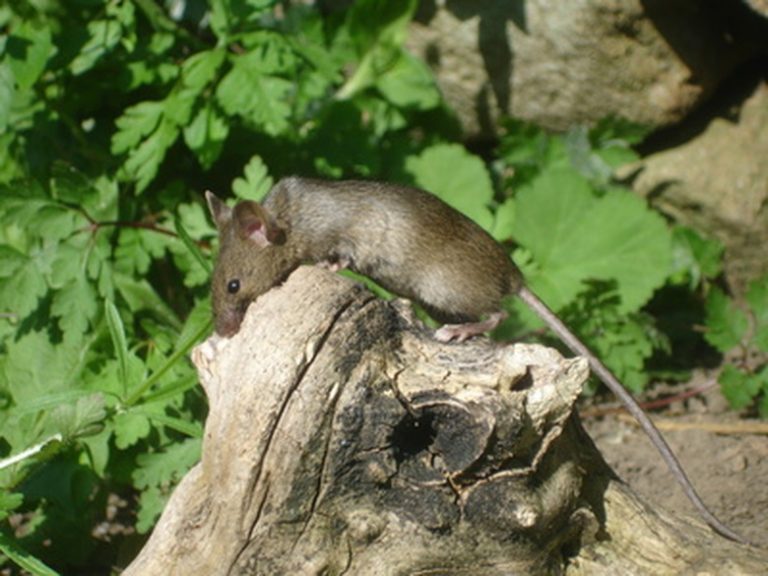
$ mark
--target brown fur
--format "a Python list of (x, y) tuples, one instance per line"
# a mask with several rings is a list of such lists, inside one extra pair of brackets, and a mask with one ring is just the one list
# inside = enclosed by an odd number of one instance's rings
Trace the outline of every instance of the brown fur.
[[(442, 322), (469, 322), (500, 310), (502, 298), (520, 286), (520, 275), (502, 248), (479, 226), (432, 195), (419, 189), (361, 181), (330, 182), (292, 177), (282, 180), (274, 187), (262, 205), (245, 202), (230, 210), (209, 193), (209, 203), (220, 234), (221, 250), (213, 277), (212, 294), (217, 333), (230, 335), (237, 331), (248, 304), (285, 278), (298, 265), (305, 262), (342, 261), (354, 270), (371, 278), (388, 290), (417, 302)], [(284, 240), (261, 246), (244, 232), (260, 214), (269, 233)], [(230, 295), (226, 284), (236, 278), (242, 283), (239, 292)]]

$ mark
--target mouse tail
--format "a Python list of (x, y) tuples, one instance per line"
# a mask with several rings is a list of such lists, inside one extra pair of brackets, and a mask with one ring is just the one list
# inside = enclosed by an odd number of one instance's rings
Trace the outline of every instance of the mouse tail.
[(709, 510), (696, 491), (671, 448), (659, 430), (633, 397), (613, 374), (581, 341), (558, 317), (548, 306), (526, 287), (522, 285), (517, 294), (548, 326), (572, 352), (586, 358), (593, 372), (618, 398), (639, 424), (661, 454), (665, 462), (689, 499), (709, 526), (720, 535), (737, 542), (747, 543), (743, 538), (726, 526)]

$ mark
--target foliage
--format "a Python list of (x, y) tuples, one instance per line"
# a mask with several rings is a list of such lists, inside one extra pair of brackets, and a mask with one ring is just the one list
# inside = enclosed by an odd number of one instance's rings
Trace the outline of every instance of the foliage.
[(734, 358), (724, 368), (719, 377), (719, 382), (724, 395), (734, 409), (741, 409), (756, 405), (762, 418), (768, 417), (768, 275), (749, 284), (743, 307), (739, 306), (718, 288), (712, 288), (706, 303), (706, 330), (705, 337), (707, 341), (724, 354), (735, 351)]
[[(118, 494), (138, 510), (126, 521), (128, 530), (150, 531), (172, 487), (199, 458), (206, 404), (187, 354), (211, 329), (207, 282), (217, 241), (201, 195), (206, 188), (250, 199), (262, 199), (277, 178), (292, 173), (330, 177), (372, 177), (423, 186), (470, 216), (508, 246), (531, 285), (636, 390), (646, 385), (645, 362), (668, 343), (644, 307), (663, 285), (685, 285), (696, 292), (719, 273), (720, 250), (688, 230), (671, 230), (664, 220), (613, 180), (614, 168), (637, 157), (630, 147), (644, 136), (641, 129), (613, 120), (558, 136), (511, 121), (490, 165), (455, 142), (460, 134), (425, 64), (402, 49), (407, 26), (416, 8), (415, 0), (358, 0), (349, 10), (322, 14), (312, 5), (261, 0), (188, 0), (168, 11), (152, 0), (48, 0), (0, 6), (0, 459), (0, 548), (9, 561), (35, 574), (52, 574), (46, 563), (62, 572), (109, 571), (108, 566), (93, 566), (101, 542), (91, 536), (96, 525), (105, 520), (108, 497)], [(508, 338), (538, 326), (528, 312), (511, 303), (514, 316), (497, 334)], [(711, 334), (717, 346), (744, 340), (741, 325), (717, 328), (713, 310)], [(767, 308), (755, 291), (754, 314)]]
[[(516, 191), (498, 206), (492, 233), (501, 241), (512, 239), (518, 246), (513, 255), (531, 288), (567, 320), (569, 325), (591, 346), (629, 388), (640, 391), (649, 380), (643, 364), (656, 349), (664, 349), (668, 343), (642, 308), (671, 275), (672, 233), (662, 217), (613, 181), (608, 175), (620, 164), (638, 159), (630, 147), (639, 132), (630, 126), (607, 120), (590, 130), (578, 129), (563, 136), (553, 136), (532, 127), (511, 123), (501, 143), (496, 169), (507, 189)], [(515, 306), (528, 328), (538, 325), (527, 312)]]

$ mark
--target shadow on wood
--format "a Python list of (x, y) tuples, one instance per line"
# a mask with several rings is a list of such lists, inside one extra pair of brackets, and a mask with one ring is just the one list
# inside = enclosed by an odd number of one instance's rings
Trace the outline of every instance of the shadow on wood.
[(762, 551), (728, 542), (694, 521), (670, 518), (650, 508), (614, 477), (582, 430), (573, 409), (589, 370), (584, 359), (565, 359), (552, 349), (524, 344), (500, 345), (481, 338), (462, 344), (440, 344), (413, 318), (406, 304), (382, 302), (354, 282), (316, 268), (299, 268), (284, 285), (265, 294), (249, 310), (240, 332), (230, 340), (209, 339), (192, 354), (210, 403), (201, 462), (181, 481), (145, 548), (124, 575), (324, 574), (385, 575), (608, 574), (759, 573), (768, 559)]

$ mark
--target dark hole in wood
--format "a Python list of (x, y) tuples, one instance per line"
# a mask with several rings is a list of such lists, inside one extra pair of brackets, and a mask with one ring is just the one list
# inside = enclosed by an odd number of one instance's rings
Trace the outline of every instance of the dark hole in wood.
[(390, 443), (394, 451), (396, 461), (400, 463), (426, 450), (435, 440), (437, 433), (434, 427), (434, 416), (428, 413), (415, 416), (407, 414), (393, 429), (390, 439)]

